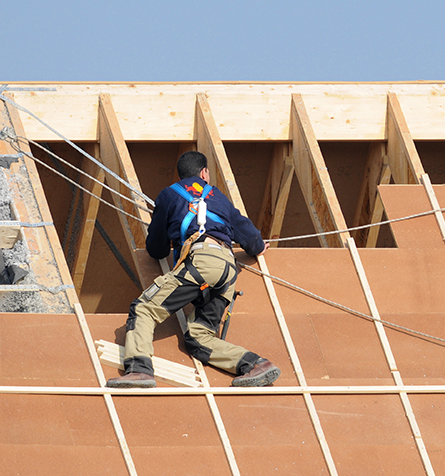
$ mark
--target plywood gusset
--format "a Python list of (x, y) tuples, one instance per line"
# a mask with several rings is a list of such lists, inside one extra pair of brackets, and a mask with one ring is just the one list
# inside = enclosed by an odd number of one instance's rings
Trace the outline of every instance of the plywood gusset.
[(387, 98), (387, 130), (388, 152), (389, 162), (394, 182), (398, 184), (416, 184), (421, 183), (421, 175), (425, 173), (419, 156), (398, 99), (395, 93), (389, 92)]
[[(291, 109), (291, 121), (293, 145), (293, 155), (295, 168), (302, 192), (312, 220), (317, 233), (338, 230), (344, 230), (348, 228), (344, 218), (324, 160), (302, 98), (301, 94), (292, 94)], [(319, 237), (321, 247), (344, 247), (349, 236), (348, 231), (338, 234)]]
[[(127, 147), (124, 140), (109, 94), (99, 94), (99, 133), (100, 157), (104, 164), (117, 175), (124, 178), (134, 189), (142, 191)], [(149, 283), (141, 271), (141, 267), (136, 250), (145, 248), (145, 240), (147, 232), (146, 226), (138, 220), (127, 219), (127, 215), (119, 213), (119, 219), (131, 254), (143, 287), (148, 287)], [(116, 194), (112, 194), (114, 204), (119, 208), (139, 218), (149, 224), (151, 220), (150, 214), (126, 200), (122, 200)], [(145, 206), (142, 199), (130, 189), (122, 185), (117, 179), (106, 173), (106, 180), (110, 186), (140, 205)]]
[[(353, 238), (348, 239), (348, 247), (358, 275), (369, 309), (374, 320), (374, 324), (392, 376), (396, 385), (402, 387), (404, 385), (399, 371), (384, 327), (380, 320), (380, 315), (370, 287), (367, 279), (366, 274)], [(435, 474), (420, 431), (407, 393), (401, 390), (399, 394), (406, 415), (423, 464), (427, 475), (432, 476)]]
[[(66, 286), (66, 294), (68, 301), (71, 306), (79, 302), (56, 230), (52, 224), (43, 227), (23, 228), (23, 233), (30, 249), (33, 271), (40, 284), (49, 287), (57, 283)], [(23, 172), (22, 165), (26, 169), (27, 175), (20, 184), (21, 192), (17, 183), (11, 183), (11, 187), (15, 189), (16, 196), (20, 197), (26, 186), (30, 187), (29, 192), (33, 196), (14, 202), (21, 222), (37, 222), (40, 216), (41, 222), (52, 223), (52, 218), (35, 162), (25, 155), (16, 163), (12, 163), (10, 173), (19, 175)], [(0, 106), (6, 114), (0, 116), (11, 118), (8, 124), (2, 123), (1, 128), (5, 125), (11, 126), (17, 136), (26, 137), (22, 122), (17, 109), (2, 102)], [(32, 155), (28, 144), (21, 143), (22, 150), (27, 154)], [(7, 97), (14, 100), (13, 94), (5, 93)], [(55, 261), (56, 266), (52, 265)]]

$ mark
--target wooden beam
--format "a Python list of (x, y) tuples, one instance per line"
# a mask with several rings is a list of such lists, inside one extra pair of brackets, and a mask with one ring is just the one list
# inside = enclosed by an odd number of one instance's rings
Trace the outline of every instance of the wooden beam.
[[(389, 183), (390, 173), (388, 163), (388, 158), (386, 155), (386, 145), (381, 141), (376, 143), (371, 143), (369, 150), (356, 209), (352, 227), (356, 227), (369, 224), (371, 222), (375, 206), (379, 199), (377, 188), (380, 183)], [(371, 229), (367, 228), (366, 229), (358, 230), (352, 233), (358, 247), (365, 247)]]
[[(319, 140), (376, 141), (385, 139), (386, 96), (389, 89), (403, 97), (403, 104), (413, 138), (417, 140), (445, 140), (444, 81), (422, 82), (351, 83), (269, 82), (163, 83), (47, 83), (57, 91), (17, 91), (16, 96), (19, 103), (43, 118), (57, 130), (74, 141), (97, 141), (97, 97), (102, 91), (111, 93), (124, 136), (126, 141), (193, 141), (194, 125), (195, 94), (205, 89), (212, 99), (211, 104), (223, 140), (264, 140), (281, 141), (289, 139), (289, 95), (293, 92), (301, 93), (305, 98), (315, 132)], [(26, 114), (22, 113), (22, 120), (30, 138), (40, 141), (50, 141), (56, 138), (54, 134)], [(22, 82), (16, 85), (33, 86)], [(46, 85), (39, 82), (38, 87)]]
[[(76, 248), (75, 258), (72, 271), (73, 281), (78, 295), (80, 295), (84, 278), (95, 226), (100, 201), (92, 195), (81, 192), (83, 195), (82, 204), (83, 210), (82, 223), (77, 225), (80, 226), (80, 235), (77, 241)], [(82, 165), (83, 170), (90, 176), (94, 177), (98, 182), (95, 181), (85, 176), (81, 177), (81, 185), (97, 197), (101, 197), (103, 187), (100, 183), (104, 183), (105, 174), (103, 170), (91, 161), (84, 159)], [(94, 144), (94, 151), (93, 156), (99, 160), (99, 143)]]
[[(380, 322), (381, 318), (368, 281), (366, 274), (353, 238), (348, 239), (348, 247), (365, 297), (371, 314), (374, 319), (374, 324), (385, 356), (390, 370), (396, 385), (403, 386), (403, 382), (396, 364), (395, 358), (393, 353), (382, 322)], [(427, 475), (432, 476), (435, 474), (424, 443), (408, 396), (406, 392), (402, 391), (399, 394), (409, 424)]]
[(391, 170), (395, 183), (400, 184), (416, 184), (421, 183), (421, 175), (425, 173), (420, 159), (396, 94), (391, 92), (387, 96), (387, 128), (388, 154)]
[(285, 164), (286, 158), (289, 154), (289, 145), (286, 143), (276, 143), (273, 149), (269, 170), (258, 219), (256, 224), (257, 228), (261, 230), (263, 237), (269, 237), (272, 219), (276, 204), (280, 184)]
[(19, 238), (20, 234), (20, 225), (6, 224), (2, 224), (0, 221), (0, 249), (8, 249), (13, 248), (15, 244)]
[[(142, 191), (135, 171), (114, 110), (109, 94), (99, 94), (99, 139), (101, 159), (105, 165), (117, 175), (124, 178), (135, 190)], [(128, 218), (123, 213), (118, 213), (120, 222), (143, 288), (148, 287), (149, 281), (143, 274), (136, 250), (145, 248), (145, 240), (148, 228), (139, 221)], [(114, 204), (118, 207), (148, 223), (152, 220), (150, 214), (126, 200), (121, 200), (118, 195), (112, 194)], [(141, 206), (147, 206), (139, 195), (130, 190), (109, 174), (106, 173), (106, 180), (110, 186)]]
[[(380, 195), (377, 190), (370, 220), (370, 224), (374, 224), (378, 223), (382, 221), (384, 209), (382, 201)], [(366, 247), (368, 248), (377, 246), (378, 235), (380, 230), (380, 225), (375, 225), (369, 229), (366, 242)], [(380, 182), (381, 185), (385, 185), (390, 183), (391, 175), (391, 171), (388, 163), (384, 163), (381, 171)]]
[(436, 395), (445, 394), (445, 385), (372, 385), (354, 386), (350, 385), (338, 386), (276, 386), (254, 387), (212, 387), (208, 386), (196, 387), (173, 387), (135, 388), (85, 387), (27, 386), (0, 386), (0, 394), (59, 395), (99, 395), (122, 396), (175, 396), (212, 395), (222, 396), (247, 395), (302, 395), (306, 394), (315, 395), (396, 395), (402, 392), (409, 394), (427, 394)]
[(445, 240), (445, 221), (443, 216), (443, 212), (439, 211), (441, 207), (440, 206), (436, 196), (429, 177), (428, 174), (424, 174), (421, 176), (421, 180), (424, 186), (433, 210), (436, 210), (435, 214), (436, 220), (440, 230), (443, 240)]
[(217, 127), (210, 108), (207, 97), (204, 93), (198, 93), (196, 97), (197, 116), (196, 132), (197, 130), (197, 146), (198, 150), (206, 155), (209, 160), (211, 179), (229, 198), (237, 209), (245, 216), (248, 216), (242, 200), (228, 159)]
[[(56, 283), (66, 286), (66, 296), (70, 307), (79, 302), (59, 239), (53, 221), (36, 165), (32, 159), (25, 155), (16, 163), (12, 163), (10, 169), (6, 171), (7, 175), (15, 175), (15, 181), (10, 185), (15, 189), (14, 193), (20, 196), (28, 192), (35, 200), (19, 200), (14, 202), (19, 218), (22, 222), (31, 222), (40, 221), (51, 224), (42, 227), (22, 228), (29, 248), (31, 259), (31, 267), (38, 283), (49, 288), (57, 285)], [(14, 107), (8, 104), (6, 118), (8, 115), (16, 135), (26, 137), (25, 131), (18, 110)], [(25, 153), (32, 155), (28, 143), (22, 143), (21, 148)], [(16, 182), (18, 177), (25, 174), (19, 188)], [(10, 99), (14, 99), (13, 95), (6, 94)]]
[[(269, 238), (276, 239), (280, 237), (286, 209), (290, 192), (292, 181), (295, 171), (292, 157), (286, 157), (285, 165), (282, 176), (278, 195), (272, 218), (272, 221)], [(278, 247), (278, 242), (271, 242), (270, 247)]]
[[(301, 94), (292, 94), (291, 114), (293, 145), (293, 153), (295, 168), (302, 192), (304, 197), (317, 233), (348, 229), (344, 218), (325, 163), (302, 98)], [(348, 232), (318, 238), (323, 247), (344, 247), (349, 236)]]

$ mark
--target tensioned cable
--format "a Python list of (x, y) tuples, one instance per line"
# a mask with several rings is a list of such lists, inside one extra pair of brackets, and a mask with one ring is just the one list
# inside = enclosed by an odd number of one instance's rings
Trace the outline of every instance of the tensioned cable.
[(83, 155), (92, 161), (98, 166), (103, 169), (108, 173), (151, 205), (155, 207), (154, 201), (152, 200), (142, 192), (127, 182), (95, 158), (86, 152), (70, 140), (57, 131), (46, 123), (40, 118), (36, 115), (24, 107), (7, 97), (0, 93), (0, 99), (9, 104), (15, 108), (22, 111), (29, 115), (35, 119), (48, 129), (59, 137)]
[(302, 239), (307, 238), (312, 238), (322, 236), (337, 234), (369, 228), (375, 226), (379, 226), (420, 217), (425, 216), (439, 212), (445, 212), (445, 208), (441, 208), (432, 210), (399, 218), (391, 219), (375, 223), (368, 224), (349, 228), (341, 230), (337, 230), (312, 234), (281, 238), (273, 239), (265, 239), (264, 242), (272, 242), (289, 241)]
[[(45, 147), (38, 143), (32, 140), (22, 136), (17, 135), (16, 138), (23, 142), (25, 141), (34, 145), (73, 169), (79, 173), (83, 175), (115, 194), (131, 203), (138, 208), (147, 212), (151, 213), (153, 211), (139, 204), (130, 198), (122, 194), (106, 184), (97, 179), (81, 169), (78, 168), (72, 164)], [(19, 147), (14, 150), (20, 150), (21, 153), (25, 154), (25, 152)]]
[(411, 329), (391, 322), (380, 319), (364, 313), (359, 312), (341, 304), (329, 300), (313, 293), (276, 276), (271, 275), (248, 265), (237, 260), (237, 262), (240, 266), (278, 282), (298, 291), (303, 294), (329, 305), (362, 318), (379, 322), (388, 326), (426, 338), (438, 341), (445, 343), (445, 339), (434, 336)]
[(147, 226), (150, 225), (149, 224), (137, 217), (119, 208), (100, 197), (91, 192), (76, 182), (60, 172), (39, 159), (15, 146), (13, 143), (10, 144), (14, 149), (19, 151), (31, 159), (35, 161), (50, 170), (54, 173), (60, 176), (86, 193), (90, 194), (92, 196), (108, 206), (138, 221)]

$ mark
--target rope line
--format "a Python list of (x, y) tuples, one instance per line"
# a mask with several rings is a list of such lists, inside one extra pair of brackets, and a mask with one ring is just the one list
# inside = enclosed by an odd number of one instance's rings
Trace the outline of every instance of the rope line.
[(269, 278), (301, 293), (326, 304), (339, 309), (356, 316), (370, 320), (380, 322), (390, 327), (433, 340), (445, 343), (445, 339), (434, 336), (424, 333), (387, 321), (360, 312), (338, 303), (329, 300), (302, 288), (276, 276), (271, 275), (239, 261), (237, 261), (240, 266), (261, 275)]
[[(119, 208), (100, 197), (91, 192), (76, 182), (44, 162), (25, 151), (20, 151), (25, 155), (36, 162), (50, 170), (54, 173), (60, 176), (66, 180), (86, 193), (89, 194), (101, 202), (114, 209), (138, 221), (147, 226), (150, 225), (149, 224), (137, 217)], [(15, 150), (20, 150), (20, 148), (16, 147), (12, 142), (11, 145)]]
[(155, 205), (153, 200), (152, 200), (142, 192), (134, 187), (119, 176), (109, 169), (103, 164), (95, 158), (86, 152), (70, 140), (57, 131), (49, 125), (36, 115), (24, 107), (7, 97), (0, 93), (0, 99), (17, 109), (29, 115), (35, 119), (39, 122), (45, 127), (66, 142), (83, 155), (92, 161), (98, 166), (103, 169), (112, 176), (152, 206)]
[[(79, 173), (85, 176), (108, 190), (113, 193), (126, 200), (130, 202), (138, 208), (147, 212), (152, 213), (152, 210), (139, 204), (130, 198), (122, 194), (106, 184), (97, 179), (81, 169), (78, 168), (72, 164), (56, 154), (49, 149), (38, 143), (32, 140), (22, 136), (17, 135), (16, 137), (22, 142), (26, 141), (34, 145), (47, 153), (53, 157), (66, 165), (67, 165)], [(18, 148), (22, 154), (26, 154), (22, 149)]]
[(312, 234), (289, 237), (273, 239), (265, 239), (264, 242), (272, 242), (287, 241), (303, 239), (329, 235), (337, 234), (369, 228), (375, 226), (379, 226), (401, 221), (403, 221), (411, 219), (425, 216), (433, 214), (437, 212), (445, 212), (445, 208), (440, 208), (438, 209), (430, 210), (416, 214), (410, 215), (404, 217), (386, 220), (384, 221), (349, 228), (341, 230), (337, 230), (331, 231)]

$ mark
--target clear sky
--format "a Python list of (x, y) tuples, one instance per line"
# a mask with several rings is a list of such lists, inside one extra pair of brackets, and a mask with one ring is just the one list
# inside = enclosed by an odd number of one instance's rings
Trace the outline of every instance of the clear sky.
[(247, 0), (107, 0), (15, 0), (1, 3), (1, 68), (0, 83), (15, 81), (333, 81), (386, 81), (445, 80), (445, 0), (379, 0), (287, 0), (283, 1)]

